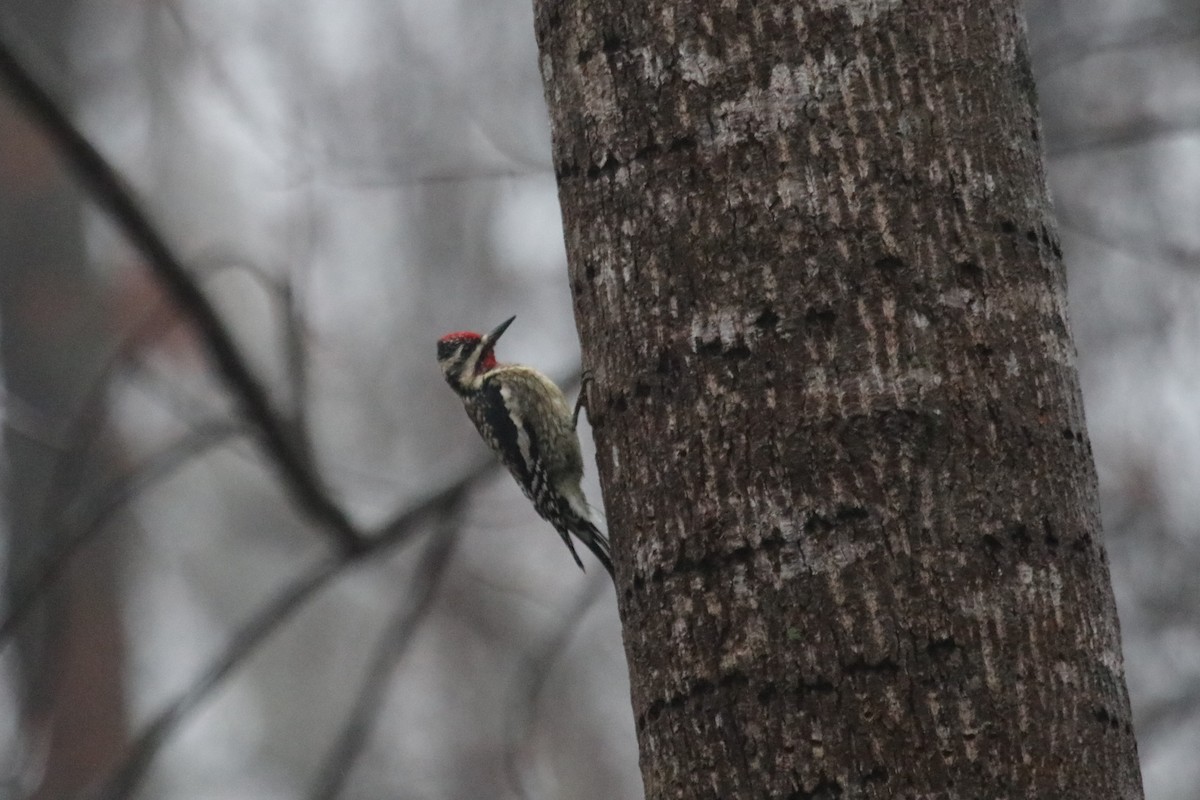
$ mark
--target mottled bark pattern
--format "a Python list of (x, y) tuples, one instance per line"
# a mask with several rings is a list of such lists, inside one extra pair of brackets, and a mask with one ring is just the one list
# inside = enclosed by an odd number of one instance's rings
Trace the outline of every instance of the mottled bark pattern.
[(1139, 798), (1141, 793), (1114, 606), (1100, 534), (1094, 476), (1064, 306), (1064, 271), (1043, 177), (1032, 77), (1017, 2), (858, 0), (667, 2), (660, 0), (534, 0), (584, 362), (596, 375), (588, 396), (617, 570), (647, 794), (652, 798)]

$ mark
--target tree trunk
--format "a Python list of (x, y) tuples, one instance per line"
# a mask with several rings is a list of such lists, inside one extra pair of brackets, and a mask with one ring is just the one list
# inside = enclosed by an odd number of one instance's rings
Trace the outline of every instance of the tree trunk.
[(614, 551), (644, 778), (650, 798), (1141, 798), (1114, 605), (1099, 528), (1095, 479), (1065, 311), (1065, 277), (1043, 173), (1034, 87), (1017, 1), (900, 3), (894, 0), (680, 3), (657, 0), (534, 1), (583, 359), (596, 378), (588, 394)]

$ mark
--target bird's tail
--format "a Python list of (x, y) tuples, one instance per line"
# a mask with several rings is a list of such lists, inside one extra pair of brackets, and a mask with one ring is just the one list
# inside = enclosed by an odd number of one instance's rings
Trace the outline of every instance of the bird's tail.
[(571, 533), (591, 551), (601, 563), (615, 582), (615, 577), (609, 541), (590, 520), (582, 517), (576, 517), (570, 527)]

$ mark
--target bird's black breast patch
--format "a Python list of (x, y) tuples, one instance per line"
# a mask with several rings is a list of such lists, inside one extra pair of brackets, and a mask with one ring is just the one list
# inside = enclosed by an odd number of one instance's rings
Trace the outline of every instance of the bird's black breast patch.
[[(498, 381), (485, 380), (481, 388), (484, 395), (482, 406), (483, 416), (481, 431), (485, 436), (491, 439), (490, 443), (528, 495), (534, 477), (520, 445), (521, 431), (516, 427), (519, 423), (507, 406)], [(529, 442), (529, 457), (533, 464), (537, 463), (538, 443), (534, 434), (526, 426), (522, 426)]]

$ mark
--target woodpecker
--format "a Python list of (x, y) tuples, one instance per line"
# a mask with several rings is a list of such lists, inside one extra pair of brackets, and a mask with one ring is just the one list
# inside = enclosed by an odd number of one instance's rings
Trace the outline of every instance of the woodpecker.
[(466, 411), (487, 444), (509, 470), (538, 513), (556, 528), (580, 569), (585, 569), (572, 541), (571, 534), (592, 551), (612, 577), (613, 573), (609, 541), (592, 523), (588, 505), (581, 487), (582, 459), (576, 427), (579, 407), (572, 413), (561, 390), (548, 377), (528, 366), (498, 363), (494, 353), (496, 342), (515, 319), (515, 315), (485, 335), (472, 332), (448, 333), (437, 341), (437, 359), (446, 381), (463, 401)]

